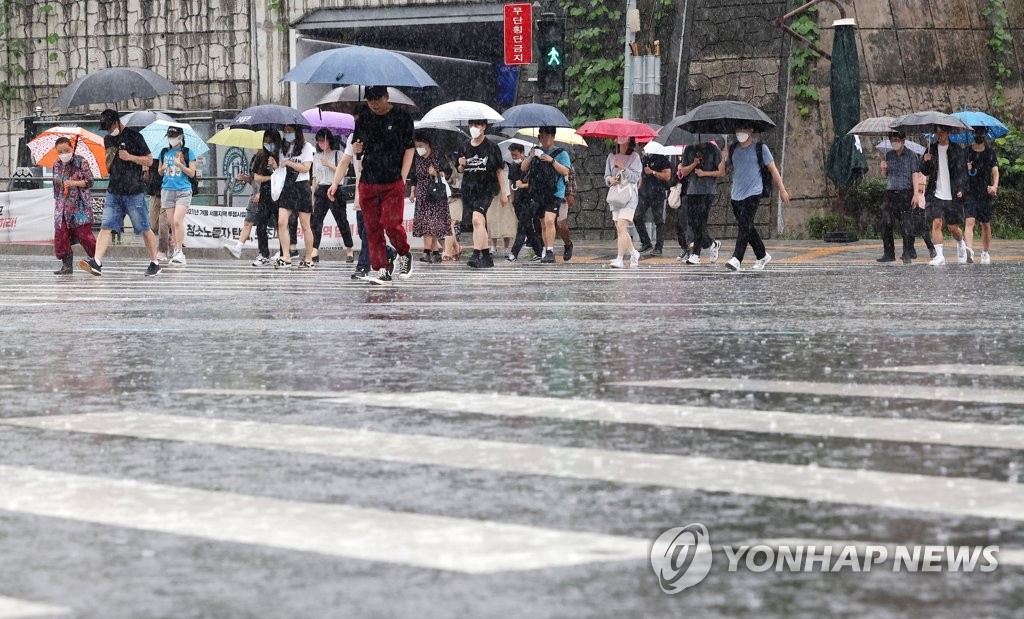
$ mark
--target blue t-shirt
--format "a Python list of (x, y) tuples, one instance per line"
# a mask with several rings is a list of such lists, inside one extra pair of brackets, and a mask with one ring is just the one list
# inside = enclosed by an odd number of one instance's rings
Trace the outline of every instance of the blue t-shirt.
[[(558, 176), (555, 195), (559, 200), (564, 199), (566, 187), (566, 177), (559, 175)], [(563, 149), (554, 159), (555, 161), (568, 168), (571, 168), (571, 160), (569, 154)], [(560, 147), (555, 146), (550, 151), (546, 150), (544, 152), (549, 155)]]
[[(754, 146), (757, 142), (753, 142), (746, 148), (737, 145), (728, 164), (733, 170), (733, 177), (731, 189), (731, 200), (740, 201), (755, 195), (760, 195), (763, 189), (756, 151)], [(767, 166), (774, 161), (770, 151), (767, 145), (762, 144), (763, 164)]]
[[(165, 190), (176, 191), (191, 191), (192, 189), (189, 179), (174, 163), (176, 156), (183, 149), (179, 148), (169, 149), (165, 152), (162, 162), (166, 167), (161, 187)], [(190, 162), (196, 160), (191, 150), (189, 150), (186, 165)]]

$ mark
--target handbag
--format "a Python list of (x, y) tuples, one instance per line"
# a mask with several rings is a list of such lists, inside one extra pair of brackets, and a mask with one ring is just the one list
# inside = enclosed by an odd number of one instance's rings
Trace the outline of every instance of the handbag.
[(607, 198), (607, 202), (612, 210), (618, 210), (625, 207), (633, 200), (636, 191), (634, 183), (622, 182), (620, 177), (620, 183), (609, 187)]
[(426, 197), (428, 201), (435, 202), (447, 202), (449, 194), (447, 193), (446, 186), (442, 176), (439, 174), (431, 180), (426, 189)]
[(670, 188), (668, 195), (668, 206), (673, 209), (677, 209), (681, 207), (682, 184), (678, 183)]

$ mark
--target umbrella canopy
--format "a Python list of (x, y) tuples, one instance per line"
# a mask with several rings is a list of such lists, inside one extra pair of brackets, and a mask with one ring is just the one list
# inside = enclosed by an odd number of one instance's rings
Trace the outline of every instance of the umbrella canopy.
[[(979, 111), (971, 111), (966, 110), (951, 114), (962, 121), (973, 129), (977, 129), (983, 127), (988, 129), (987, 139), (997, 139), (1006, 135), (1009, 133), (1009, 128), (1000, 120), (986, 113)], [(950, 137), (951, 141), (962, 143), (966, 143), (972, 141), (972, 136), (967, 133), (960, 133)]]
[(351, 46), (323, 51), (312, 55), (298, 63), (294, 68), (282, 77), (280, 81), (286, 81), (310, 84), (325, 84), (383, 86), (436, 87), (437, 83), (417, 64), (406, 56), (384, 49), (361, 46)]
[(572, 124), (562, 112), (553, 106), (541, 104), (530, 103), (516, 106), (509, 108), (502, 113), (505, 119), (496, 126), (507, 127), (543, 127), (547, 126), (571, 128)]
[[(365, 101), (365, 87), (358, 85), (350, 85), (333, 89), (315, 104), (318, 108), (329, 111), (348, 113), (354, 113)], [(414, 102), (398, 88), (388, 87), (388, 100), (394, 106), (412, 113), (417, 112), (418, 108)]]
[(415, 121), (414, 126), (416, 132), (425, 134), (432, 150), (440, 155), (445, 156), (460, 149), (464, 142), (469, 139), (469, 135), (456, 125), (446, 122), (431, 122)]
[(682, 155), (684, 149), (684, 145), (674, 145), (670, 146), (664, 145), (656, 141), (651, 141), (643, 146), (643, 152), (646, 154), (658, 154), (668, 156), (675, 156)]
[(354, 131), (355, 125), (355, 118), (350, 114), (346, 113), (329, 111), (316, 108), (312, 108), (301, 113), (314, 131), (323, 128), (329, 129), (333, 132), (346, 135)]
[(38, 165), (52, 169), (57, 160), (57, 153), (55, 149), (55, 143), (61, 137), (66, 137), (70, 139), (74, 154), (82, 156), (89, 166), (93, 176), (97, 179), (107, 175), (105, 155), (104, 139), (98, 135), (78, 127), (53, 127), (41, 133), (27, 144), (34, 162)]
[(875, 136), (887, 137), (893, 130), (895, 118), (887, 116), (881, 116), (879, 117), (870, 117), (861, 121), (848, 131), (848, 135)]
[(175, 91), (177, 87), (161, 76), (147, 69), (117, 67), (105, 69), (77, 78), (62, 91), (56, 101), (57, 108), (67, 108), (97, 103), (114, 103), (138, 98), (143, 99), (153, 98)]
[(263, 146), (264, 131), (255, 131), (250, 129), (240, 128), (225, 128), (209, 138), (208, 142), (212, 144), (237, 147), (255, 150), (260, 150)]
[(657, 132), (643, 123), (621, 118), (602, 119), (604, 120), (589, 121), (576, 130), (579, 135), (584, 137), (607, 138), (632, 137), (640, 141), (645, 139), (649, 141), (657, 137)]
[(173, 127), (181, 129), (183, 133), (184, 144), (195, 158), (201, 156), (210, 150), (208, 146), (189, 124), (170, 121), (158, 120), (141, 130), (141, 133), (152, 153), (158, 153), (165, 148), (170, 148), (166, 135), (168, 128)]
[(960, 119), (954, 116), (936, 111), (926, 111), (909, 114), (894, 119), (894, 127), (904, 132), (917, 133), (930, 133), (936, 125), (948, 127), (951, 133), (958, 133), (971, 130), (970, 126)]
[(422, 118), (422, 122), (448, 122), (458, 124), (466, 124), (471, 120), (482, 119), (490, 123), (500, 122), (504, 120), (503, 116), (492, 108), (482, 103), (471, 101), (458, 100), (440, 105), (428, 111)]
[(512, 159), (509, 147), (513, 144), (518, 144), (524, 147), (524, 151), (528, 152), (536, 145), (532, 142), (517, 138), (510, 138), (499, 142), (498, 145), (503, 157), (506, 162), (511, 163)]
[(755, 131), (762, 132), (775, 127), (775, 123), (761, 110), (745, 102), (729, 100), (707, 102), (693, 109), (682, 117), (681, 121), (676, 125), (686, 131), (693, 133), (729, 134), (734, 132), (738, 126), (743, 125), (751, 126)]
[[(568, 128), (556, 128), (555, 138), (555, 142), (567, 145), (588, 147), (584, 138), (577, 133), (574, 129)], [(538, 128), (525, 128), (518, 131), (515, 135), (537, 139), (538, 137)]]
[(257, 127), (267, 125), (284, 125), (309, 126), (309, 122), (296, 110), (290, 107), (270, 104), (263, 104), (244, 109), (229, 123), (231, 127)]
[(151, 124), (157, 120), (172, 121), (175, 119), (165, 113), (145, 110), (127, 113), (121, 116), (120, 123), (126, 127), (145, 127)]
[(831, 89), (830, 106), (835, 137), (825, 164), (826, 175), (840, 188), (848, 187), (861, 178), (868, 169), (867, 163), (859, 147), (859, 138), (848, 133), (858, 122), (860, 115), (860, 74), (855, 30), (853, 24), (842, 21), (836, 23), (830, 70)]
[[(903, 143), (907, 149), (919, 155), (923, 155), (926, 151), (927, 148), (911, 140), (907, 140)], [(875, 146), (875, 148), (884, 154), (894, 149), (888, 137), (878, 142)]]

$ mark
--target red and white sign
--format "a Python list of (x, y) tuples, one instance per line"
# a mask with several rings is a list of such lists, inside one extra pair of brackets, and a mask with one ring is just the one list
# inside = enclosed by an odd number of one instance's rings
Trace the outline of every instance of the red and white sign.
[(532, 63), (532, 4), (504, 4), (504, 64), (509, 65), (522, 65)]

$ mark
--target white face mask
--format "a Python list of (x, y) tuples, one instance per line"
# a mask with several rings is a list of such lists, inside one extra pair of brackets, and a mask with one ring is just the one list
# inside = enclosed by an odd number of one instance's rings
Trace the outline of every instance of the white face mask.
[(477, 139), (478, 138), (482, 135), (483, 131), (478, 127), (473, 126), (475, 127), (470, 127), (470, 134), (473, 139)]
[(426, 155), (426, 148), (422, 147), (416, 147), (416, 152), (418, 156), (423, 157)]
[(108, 133), (110, 136), (115, 137), (119, 135), (120, 133), (120, 129), (118, 128), (112, 128)]
[(168, 138), (168, 141), (170, 146), (175, 148), (181, 145), (181, 137), (170, 137), (172, 138)]
[(737, 132), (736, 135), (737, 140), (741, 143), (745, 143), (750, 137), (750, 134), (745, 132)]
[(520, 158), (514, 158), (512, 159), (513, 163), (517, 164), (517, 165), (522, 163), (524, 159)]
[(58, 157), (61, 162), (65, 163), (65, 164), (71, 161), (73, 157), (73, 153), (62, 153), (58, 155)]

